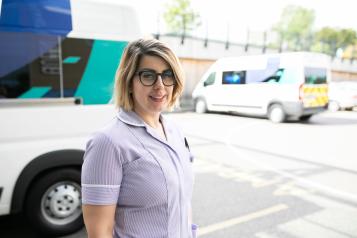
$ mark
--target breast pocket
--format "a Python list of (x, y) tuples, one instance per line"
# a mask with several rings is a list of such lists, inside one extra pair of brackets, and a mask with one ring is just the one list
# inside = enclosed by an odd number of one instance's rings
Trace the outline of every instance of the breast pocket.
[(156, 161), (151, 158), (152, 156), (148, 153), (142, 157), (123, 166), (123, 176), (121, 190), (120, 188), (119, 204), (124, 206), (141, 207), (149, 207), (161, 205), (167, 203), (167, 192), (164, 174), (160, 166)]

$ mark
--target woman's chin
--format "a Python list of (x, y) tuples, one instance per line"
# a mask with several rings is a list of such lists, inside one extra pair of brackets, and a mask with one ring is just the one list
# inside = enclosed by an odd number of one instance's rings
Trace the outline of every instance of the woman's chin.
[(159, 112), (157, 113), (167, 110), (168, 106), (166, 103), (164, 104), (153, 104), (151, 108), (153, 112)]

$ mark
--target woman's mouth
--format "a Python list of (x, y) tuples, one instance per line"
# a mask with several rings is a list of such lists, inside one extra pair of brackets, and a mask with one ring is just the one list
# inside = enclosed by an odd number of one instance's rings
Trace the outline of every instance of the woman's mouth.
[(149, 96), (150, 99), (155, 102), (163, 102), (166, 96), (164, 95), (162, 96)]

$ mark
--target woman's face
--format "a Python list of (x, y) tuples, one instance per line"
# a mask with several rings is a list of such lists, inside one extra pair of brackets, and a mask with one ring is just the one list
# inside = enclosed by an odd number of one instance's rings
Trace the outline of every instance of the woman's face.
[[(168, 105), (171, 100), (174, 86), (165, 86), (162, 80), (162, 76), (155, 75), (152, 79), (157, 79), (155, 83), (151, 86), (146, 86), (141, 82), (138, 74), (135, 74), (133, 81), (133, 86), (132, 90), (134, 105), (134, 111), (143, 117), (154, 117), (159, 115), (162, 111), (166, 109)], [(148, 78), (146, 72), (150, 72), (162, 73), (166, 76), (170, 75), (171, 69), (167, 63), (160, 57), (156, 56), (145, 55), (141, 58), (137, 72), (144, 72), (146, 73), (141, 73), (141, 78), (143, 82), (147, 84), (149, 80), (145, 82), (145, 76), (147, 80)], [(167, 84), (167, 80), (165, 80), (165, 84)]]

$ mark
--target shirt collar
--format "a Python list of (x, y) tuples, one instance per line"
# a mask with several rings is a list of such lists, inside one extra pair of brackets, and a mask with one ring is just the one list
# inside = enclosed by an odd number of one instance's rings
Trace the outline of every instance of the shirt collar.
[[(130, 125), (142, 127), (151, 127), (144, 122), (134, 111), (127, 111), (121, 108), (120, 107), (118, 114), (117, 113), (117, 118), (123, 122)], [(168, 129), (168, 124), (166, 119), (160, 113), (160, 120), (163, 125), (165, 129)]]
[(167, 140), (164, 140), (158, 136), (154, 129), (147, 124), (133, 111), (127, 111), (121, 108), (120, 107), (118, 114), (117, 113), (117, 118), (123, 122), (129, 125), (140, 127), (144, 127), (149, 134), (156, 139), (169, 146), (172, 150), (176, 152), (175, 148), (173, 145), (172, 131), (173, 129), (171, 124), (170, 121), (161, 114), (160, 115), (160, 120), (163, 125), (166, 134)]
[(142, 119), (133, 111), (127, 111), (121, 108), (120, 108), (118, 113), (117, 116), (118, 119), (127, 124), (140, 127), (146, 127), (146, 125)]

